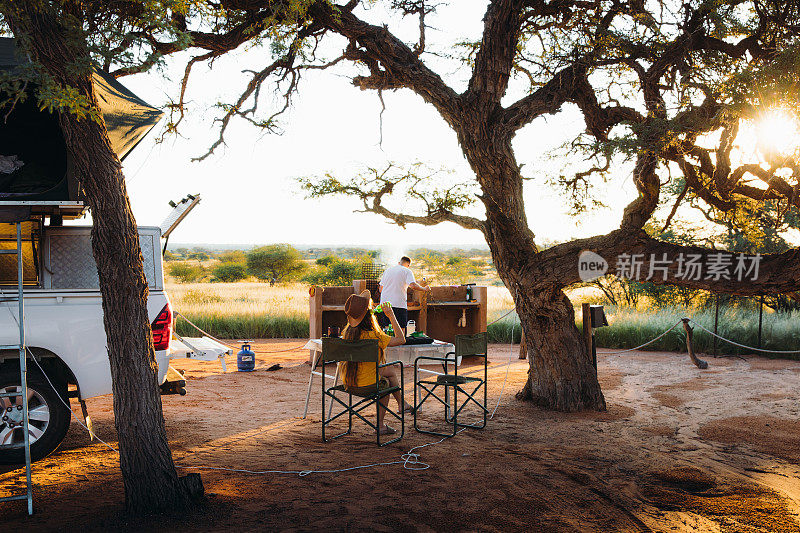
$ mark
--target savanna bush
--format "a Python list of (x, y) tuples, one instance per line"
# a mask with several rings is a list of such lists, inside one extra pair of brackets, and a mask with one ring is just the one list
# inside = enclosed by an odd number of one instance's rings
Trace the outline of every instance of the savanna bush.
[(248, 276), (246, 263), (225, 262), (217, 265), (211, 270), (215, 281), (226, 282), (234, 282), (243, 280)]
[(169, 264), (169, 275), (176, 279), (181, 283), (190, 283), (198, 281), (206, 273), (200, 265), (187, 263), (183, 261), (176, 261)]

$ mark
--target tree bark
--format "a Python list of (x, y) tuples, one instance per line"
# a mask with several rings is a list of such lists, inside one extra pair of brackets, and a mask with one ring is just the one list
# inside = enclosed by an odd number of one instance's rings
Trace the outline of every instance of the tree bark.
[[(58, 115), (68, 151), (93, 215), (92, 248), (98, 270), (113, 388), (113, 403), (119, 442), (120, 464), (123, 476), (126, 509), (131, 513), (140, 514), (185, 507), (203, 492), (198, 473), (179, 479), (168, 445), (157, 378), (157, 369), (147, 308), (148, 288), (144, 273), (137, 228), (127, 194), (120, 162), (110, 143), (104, 123), (65, 112)], [(77, 39), (50, 14), (29, 6), (21, 6), (12, 13), (5, 13), (16, 36), (24, 36), (32, 56), (56, 82), (65, 87), (73, 87), (96, 108), (97, 104), (90, 70), (76, 68), (77, 64), (91, 64), (85, 43), (76, 44)]]
[[(485, 206), (487, 221), (485, 234), (498, 274), (512, 293), (524, 331), (530, 367), (527, 382), (517, 397), (558, 411), (605, 410), (606, 404), (591, 359), (580, 332), (576, 326), (572, 304), (562, 289), (559, 272), (551, 272), (549, 276), (536, 277), (531, 268), (540, 254), (527, 222), (523, 197), (523, 181), (511, 145), (512, 134), (503, 128), (494, 126), (491, 108), (480, 103), (464, 115), (467, 127), (458, 131), (460, 144), (479, 181), (483, 194), (481, 198)], [(474, 123), (465, 117), (478, 117)]]

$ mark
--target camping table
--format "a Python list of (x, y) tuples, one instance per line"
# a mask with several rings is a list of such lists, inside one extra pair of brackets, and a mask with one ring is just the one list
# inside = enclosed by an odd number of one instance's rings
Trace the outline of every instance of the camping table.
[[(448, 353), (456, 351), (454, 345), (450, 343), (435, 340), (432, 344), (405, 345), (388, 347), (385, 351), (386, 361), (401, 361), (404, 366), (412, 366), (416, 358), (420, 356), (440, 357), (444, 358)], [(311, 393), (312, 383), (314, 375), (322, 376), (322, 372), (315, 371), (322, 351), (322, 339), (310, 339), (304, 348), (310, 350), (311, 356), (311, 369), (303, 418), (306, 418)], [(339, 372), (338, 367), (334, 376), (326, 375), (326, 377), (333, 379), (335, 385), (338, 380)], [(457, 366), (462, 362), (459, 356), (455, 362)], [(437, 373), (431, 370), (419, 369), (424, 372)], [(429, 365), (437, 364), (429, 361)]]

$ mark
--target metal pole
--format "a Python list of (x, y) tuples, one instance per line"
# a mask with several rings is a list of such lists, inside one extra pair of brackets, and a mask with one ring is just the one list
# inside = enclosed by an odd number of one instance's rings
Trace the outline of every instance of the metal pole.
[[(718, 332), (719, 308), (719, 294), (715, 294), (715, 309), (714, 328), (714, 332), (716, 336)], [(716, 358), (718, 354), (718, 338), (714, 335), (713, 342), (713, 353)]]
[(758, 342), (757, 344), (758, 348), (762, 348), (762, 335), (763, 315), (764, 297), (762, 294), (759, 298), (759, 312), (758, 335)]
[(19, 336), (19, 350), (23, 407), (23, 428), (26, 470), (28, 514), (33, 515), (32, 479), (31, 468), (30, 439), (30, 428), (27, 383), (27, 365), (25, 345), (24, 316), (22, 238), (21, 222), (16, 222), (18, 274), (17, 286), (18, 290)]

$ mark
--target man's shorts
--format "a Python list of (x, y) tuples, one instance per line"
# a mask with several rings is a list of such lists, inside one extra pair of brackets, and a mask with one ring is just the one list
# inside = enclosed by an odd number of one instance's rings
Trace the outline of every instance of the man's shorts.
[[(405, 308), (392, 307), (396, 318), (401, 328), (405, 328), (407, 324), (408, 320), (408, 310)], [(380, 326), (384, 328), (390, 324), (390, 321), (388, 317), (385, 313), (381, 312), (381, 313), (377, 315), (377, 319)]]

